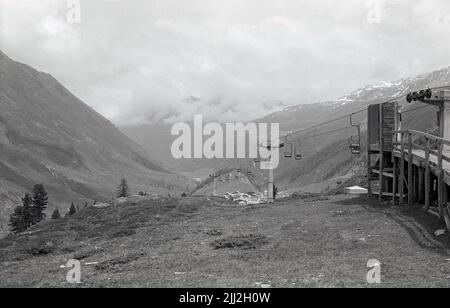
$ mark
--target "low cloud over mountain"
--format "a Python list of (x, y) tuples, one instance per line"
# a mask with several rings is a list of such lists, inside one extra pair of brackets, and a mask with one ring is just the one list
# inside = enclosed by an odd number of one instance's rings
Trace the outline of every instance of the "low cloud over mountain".
[[(51, 73), (84, 101), (116, 124), (126, 125), (164, 120), (175, 121), (192, 119), (192, 114), (201, 113), (210, 120), (249, 120), (261, 117), (286, 106), (329, 100), (371, 83), (396, 79), (431, 71), (448, 65), (448, 51), (450, 47), (450, 2), (446, 0), (409, 0), (387, 1), (334, 0), (312, 1), (286, 0), (282, 1), (240, 0), (219, 1), (199, 0), (135, 1), (130, 5), (125, 1), (81, 1), (81, 24), (69, 24), (66, 19), (67, 9), (65, 1), (47, 0), (37, 2), (33, 0), (14, 1), (0, 0), (2, 15), (2, 46), (14, 58)], [(371, 23), (369, 14), (379, 4), (379, 22)]]

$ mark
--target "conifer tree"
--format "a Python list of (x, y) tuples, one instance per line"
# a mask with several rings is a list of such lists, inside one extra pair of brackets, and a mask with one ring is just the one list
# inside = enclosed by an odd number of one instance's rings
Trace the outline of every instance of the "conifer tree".
[(45, 211), (46, 208), (48, 204), (48, 196), (43, 185), (41, 184), (36, 184), (33, 189), (33, 224), (36, 224), (40, 222), (46, 218)]
[(23, 206), (17, 206), (14, 210), (14, 211), (10, 216), (9, 220), (9, 224), (11, 232), (15, 233), (19, 233), (25, 231), (27, 228), (27, 224), (25, 220), (24, 219), (25, 215), (24, 214), (24, 210)]
[(58, 209), (56, 208), (52, 214), (51, 217), (51, 219), (55, 220), (60, 219), (62, 218)]
[(129, 189), (128, 185), (127, 180), (126, 178), (122, 178), (120, 183), (118, 187), (117, 196), (119, 198), (125, 198), (129, 196)]
[(69, 210), (68, 215), (69, 216), (71, 216), (75, 214), (76, 212), (76, 208), (74, 204), (75, 203), (72, 203)]
[(25, 224), (27, 229), (33, 225), (33, 201), (30, 195), (30, 194), (27, 193), (22, 199), (23, 209), (23, 220)]

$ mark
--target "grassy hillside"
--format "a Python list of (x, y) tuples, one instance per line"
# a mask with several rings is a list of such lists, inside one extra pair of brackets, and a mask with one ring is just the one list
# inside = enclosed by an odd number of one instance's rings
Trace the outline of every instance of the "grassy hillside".
[(0, 52), (0, 211), (0, 224), (5, 227), (6, 219), (13, 206), (17, 205), (22, 195), (31, 190), (35, 182), (44, 184), (50, 195), (49, 213), (56, 207), (65, 208), (72, 202), (82, 203), (86, 200), (104, 200), (113, 197), (118, 183), (121, 177), (127, 177), (134, 193), (141, 190), (162, 193), (182, 193), (190, 184), (186, 178), (176, 175), (167, 168), (151, 159), (143, 149), (117, 129), (114, 125), (71, 94), (68, 90), (50, 75), (38, 71), (26, 65), (15, 62)]
[[(307, 197), (277, 202), (274, 206), (237, 206), (220, 199), (200, 197), (196, 198), (145, 200), (116, 207), (98, 209), (91, 207), (83, 210), (71, 217), (56, 221), (48, 221), (34, 227), (29, 232), (0, 240), (0, 278), (0, 287), (237, 287), (371, 287), (366, 280), (368, 259), (379, 259), (382, 265), (382, 287), (448, 287), (449, 236), (435, 237), (432, 232), (442, 226), (437, 218), (412, 208), (395, 209), (364, 199), (350, 199), (345, 196), (315, 197)], [(68, 259), (77, 259), (82, 263), (80, 285), (70, 285), (66, 280)]]

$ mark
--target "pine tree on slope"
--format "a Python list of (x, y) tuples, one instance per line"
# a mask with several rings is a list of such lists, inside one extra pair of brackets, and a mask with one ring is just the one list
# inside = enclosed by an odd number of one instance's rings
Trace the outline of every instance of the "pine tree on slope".
[(48, 196), (43, 185), (40, 184), (36, 184), (33, 189), (33, 224), (36, 224), (40, 222), (46, 218), (45, 211), (48, 204)]
[(71, 216), (75, 214), (76, 212), (76, 208), (74, 204), (75, 203), (72, 203), (69, 210), (68, 215), (69, 216)]
[(51, 219), (55, 220), (60, 219), (61, 219), (61, 217), (60, 213), (58, 209), (55, 209), (53, 213), (52, 214)]
[(118, 188), (117, 195), (118, 198), (125, 198), (129, 196), (129, 189), (128, 184), (126, 178), (122, 178)]

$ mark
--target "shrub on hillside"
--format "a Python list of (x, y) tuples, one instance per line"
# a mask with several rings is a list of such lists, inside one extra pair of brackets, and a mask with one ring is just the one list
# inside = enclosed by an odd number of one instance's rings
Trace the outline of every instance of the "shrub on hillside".
[(68, 216), (72, 216), (72, 215), (76, 214), (76, 208), (74, 204), (72, 203), (69, 210), (68, 215)]
[(55, 220), (60, 219), (62, 218), (58, 209), (55, 209), (51, 216), (51, 219)]

